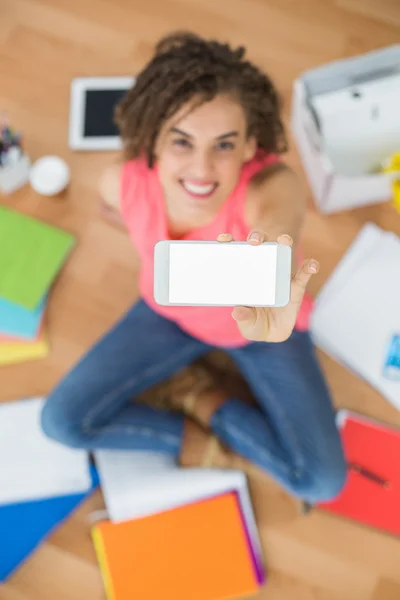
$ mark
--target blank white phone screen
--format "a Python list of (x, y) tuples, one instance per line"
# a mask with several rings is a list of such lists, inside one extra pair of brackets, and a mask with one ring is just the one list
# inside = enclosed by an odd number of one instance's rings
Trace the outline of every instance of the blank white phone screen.
[(169, 287), (169, 302), (173, 304), (206, 304), (229, 305), (271, 305), (275, 304), (276, 288), (276, 277), (277, 245), (252, 246), (248, 244), (237, 245), (229, 243), (210, 244), (204, 243), (171, 243), (170, 248)]

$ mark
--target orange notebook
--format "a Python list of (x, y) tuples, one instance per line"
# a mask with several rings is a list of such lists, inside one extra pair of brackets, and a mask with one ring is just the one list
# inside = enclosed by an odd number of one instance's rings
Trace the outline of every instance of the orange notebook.
[(224, 600), (252, 595), (260, 590), (236, 495), (232, 492), (216, 497), (146, 517), (117, 524), (104, 520), (93, 527), (92, 535), (107, 594), (109, 600), (131, 600), (136, 598), (142, 600)]
[(318, 505), (323, 509), (396, 535), (400, 535), (400, 430), (391, 427), (353, 412), (338, 411), (339, 424), (345, 452), (348, 463), (364, 469), (365, 475), (350, 468), (346, 484), (340, 495), (332, 501)]

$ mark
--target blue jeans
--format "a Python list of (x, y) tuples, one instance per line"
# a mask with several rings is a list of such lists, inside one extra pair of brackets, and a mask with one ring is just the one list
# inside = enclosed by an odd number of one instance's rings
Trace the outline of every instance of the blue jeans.
[[(213, 348), (183, 332), (175, 323), (156, 314), (143, 301), (139, 301), (84, 357), (49, 396), (42, 415), (42, 426), (48, 436), (68, 446), (90, 450), (102, 448), (161, 451), (177, 457), (180, 451), (184, 419), (183, 415), (132, 402), (134, 395), (165, 379)], [(266, 470), (290, 492), (310, 502), (334, 497), (344, 485), (346, 469), (329, 393), (317, 362), (309, 333), (295, 331), (284, 343), (252, 343), (242, 348), (225, 348), (244, 376), (258, 401), (258, 407), (252, 407), (235, 398), (228, 399), (213, 415), (211, 426), (218, 437), (234, 451)]]

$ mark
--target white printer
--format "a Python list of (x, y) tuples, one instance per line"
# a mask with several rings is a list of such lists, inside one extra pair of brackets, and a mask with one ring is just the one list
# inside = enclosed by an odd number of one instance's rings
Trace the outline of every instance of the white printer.
[(384, 174), (380, 172), (383, 162), (400, 149), (400, 44), (357, 57), (338, 61), (304, 73), (294, 84), (292, 110), (292, 129), (297, 146), (318, 207), (322, 212), (329, 213), (387, 200), (391, 197), (391, 181), (397, 174)]

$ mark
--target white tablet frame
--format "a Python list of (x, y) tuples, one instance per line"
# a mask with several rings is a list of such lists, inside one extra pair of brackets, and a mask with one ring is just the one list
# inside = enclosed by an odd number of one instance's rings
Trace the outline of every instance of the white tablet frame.
[(70, 98), (69, 140), (69, 147), (74, 150), (94, 150), (98, 151), (117, 150), (121, 149), (121, 140), (119, 136), (107, 136), (92, 138), (85, 138), (83, 134), (85, 109), (85, 95), (87, 91), (94, 90), (99, 90), (129, 88), (133, 86), (135, 82), (135, 78), (131, 76), (112, 76), (108, 77), (82, 77), (73, 79), (71, 83)]

